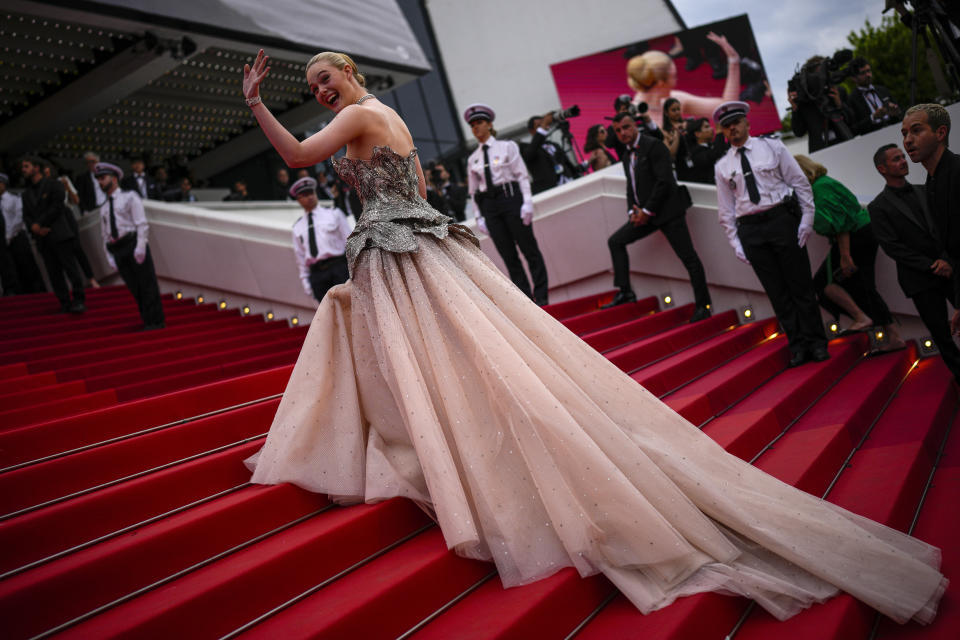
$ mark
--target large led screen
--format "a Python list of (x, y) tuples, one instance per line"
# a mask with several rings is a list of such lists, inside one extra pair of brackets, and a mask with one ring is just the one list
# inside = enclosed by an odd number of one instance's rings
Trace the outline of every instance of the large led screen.
[[(664, 102), (671, 97), (679, 99), (683, 117), (710, 117), (715, 107), (727, 99), (745, 100), (750, 106), (751, 133), (757, 135), (779, 130), (781, 125), (747, 16), (743, 15), (675, 33), (637, 42), (631, 45), (586, 56), (552, 65), (551, 69), (562, 107), (567, 108), (577, 104), (581, 109), (580, 117), (570, 118), (570, 128), (578, 146), (582, 148), (588, 128), (596, 124), (608, 125), (615, 112), (614, 103), (617, 97), (626, 93), (635, 104), (646, 102), (651, 119), (662, 127)], [(740, 59), (730, 64), (728, 58)]]

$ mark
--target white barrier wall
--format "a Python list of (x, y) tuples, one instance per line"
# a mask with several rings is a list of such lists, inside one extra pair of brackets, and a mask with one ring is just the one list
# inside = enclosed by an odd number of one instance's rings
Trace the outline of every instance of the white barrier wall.
[[(295, 315), (307, 322), (317, 305), (302, 291), (293, 255), (290, 229), (302, 210), (294, 203), (221, 203), (204, 206), (147, 201), (146, 207), (151, 226), (150, 242), (163, 291), (182, 290), (189, 297), (202, 293), (208, 300), (225, 299), (232, 308), (251, 303), (255, 314), (271, 309), (280, 317)], [(613, 288), (610, 258), (606, 240), (626, 220), (625, 181), (620, 164), (604, 170), (535, 196), (535, 231), (548, 268), (551, 301), (556, 302)], [(715, 310), (753, 308), (757, 318), (772, 315), (771, 307), (751, 268), (737, 261), (717, 221), (715, 188), (711, 186), (690, 184), (694, 205), (686, 215), (691, 234), (706, 271)], [(675, 304), (692, 303), (693, 297), (686, 272), (662, 235), (657, 233), (628, 247), (634, 288), (639, 296), (670, 294)], [(892, 137), (888, 129), (815, 154), (841, 181), (853, 185), (862, 198), (873, 198), (856, 185), (866, 184), (870, 174), (858, 170), (871, 157), (879, 136)], [(904, 334), (915, 337), (926, 334), (910, 301), (904, 297), (896, 283), (895, 265), (881, 250), (877, 262), (878, 288), (892, 310), (904, 324)], [(83, 219), (84, 242), (100, 276), (108, 270), (100, 243), (99, 220)], [(814, 235), (809, 244), (812, 268), (817, 269), (829, 246), (823, 238)], [(503, 270), (503, 265), (489, 238), (481, 235), (481, 248)]]

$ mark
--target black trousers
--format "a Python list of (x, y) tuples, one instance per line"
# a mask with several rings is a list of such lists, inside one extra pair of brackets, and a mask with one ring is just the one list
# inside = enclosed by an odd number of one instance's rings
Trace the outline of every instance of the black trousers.
[[(42, 238), (38, 242), (38, 248), (45, 265), (54, 293), (63, 307), (69, 306), (71, 301), (71, 288), (74, 302), (85, 302), (84, 281), (83, 274), (76, 260), (73, 247), (73, 239), (67, 239), (59, 242), (55, 242)], [(71, 283), (68, 290), (67, 280)]]
[(18, 293), (41, 293), (45, 291), (45, 285), (26, 231), (22, 231), (12, 239), (8, 248), (12, 258), (17, 274), (19, 285)]
[(150, 249), (148, 245), (145, 261), (141, 264), (137, 263), (132, 253), (123, 257), (115, 256), (115, 261), (121, 277), (137, 303), (141, 318), (145, 326), (155, 326), (165, 324), (165, 318), (158, 283)]
[(953, 288), (949, 279), (943, 278), (942, 286), (918, 293), (911, 297), (921, 319), (930, 332), (932, 340), (936, 345), (944, 362), (959, 384), (960, 382), (960, 350), (951, 335), (947, 307), (947, 301), (953, 299)]
[(809, 257), (806, 249), (798, 246), (797, 232), (799, 221), (781, 206), (746, 222), (742, 218), (738, 222), (738, 235), (745, 253), (771, 302), (778, 320), (787, 336), (791, 352), (796, 355), (817, 348), (826, 347), (827, 343), (810, 269)]
[[(480, 206), (488, 230), (498, 252), (506, 265), (510, 278), (523, 293), (538, 303), (546, 303), (548, 299), (548, 281), (546, 267), (531, 225), (524, 225), (521, 218), (522, 195), (517, 187), (512, 195), (501, 194), (496, 197), (488, 197), (483, 200)], [(533, 282), (532, 292), (531, 286), (518, 255), (517, 246), (525, 257)]]
[(6, 242), (5, 234), (0, 241), (0, 285), (3, 289), (3, 295), (14, 295), (21, 292), (21, 287), (18, 275), (10, 249)]
[(711, 300), (706, 280), (704, 268), (694, 247), (683, 215), (660, 226), (648, 224), (636, 226), (629, 221), (616, 231), (608, 240), (614, 271), (614, 285), (623, 290), (631, 290), (627, 245), (648, 236), (656, 231), (662, 231), (674, 252), (681, 261), (688, 272), (694, 292), (696, 307), (703, 307), (710, 304)]
[(87, 280), (93, 279), (93, 271), (88, 258), (85, 253), (80, 240), (80, 234), (78, 222), (74, 216), (72, 211), (67, 211), (65, 215), (74, 235), (72, 242), (72, 249), (78, 264), (80, 268)]
[(310, 268), (309, 279), (313, 294), (318, 303), (322, 300), (327, 291), (334, 286), (346, 282), (349, 278), (349, 270), (346, 256), (337, 256), (313, 264)]
[[(872, 230), (872, 225), (867, 225), (850, 233), (850, 253), (858, 271), (846, 278), (834, 276), (834, 283), (845, 289), (857, 305), (876, 323), (883, 326), (892, 324), (893, 320), (890, 310), (876, 288), (875, 273), (875, 262), (879, 246)], [(822, 306), (836, 317), (843, 311), (834, 303), (825, 297), (823, 290), (828, 285), (830, 271), (837, 272), (840, 268), (840, 255), (838, 243), (834, 243), (828, 257), (820, 266), (814, 276), (814, 283)]]

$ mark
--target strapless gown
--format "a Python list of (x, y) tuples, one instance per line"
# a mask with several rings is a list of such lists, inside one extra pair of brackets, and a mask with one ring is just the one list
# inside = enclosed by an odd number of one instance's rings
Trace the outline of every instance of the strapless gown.
[(343, 158), (336, 166), (341, 176), (358, 189), (365, 207), (347, 248), (352, 280), (331, 289), (320, 304), (262, 451), (248, 461), (256, 484), (290, 482), (343, 503), (374, 502), (400, 495), (416, 501), (437, 519), (449, 548), (464, 556), (493, 561), (505, 587), (530, 583), (571, 565), (583, 576), (602, 572), (644, 613), (666, 606), (680, 596), (711, 590), (750, 597), (780, 620), (844, 590), (897, 621), (930, 622), (946, 586), (937, 548), (791, 487), (730, 454), (526, 298), (481, 252), (472, 232), (431, 208), (418, 194), (414, 151), (406, 157), (380, 146), (369, 161)]

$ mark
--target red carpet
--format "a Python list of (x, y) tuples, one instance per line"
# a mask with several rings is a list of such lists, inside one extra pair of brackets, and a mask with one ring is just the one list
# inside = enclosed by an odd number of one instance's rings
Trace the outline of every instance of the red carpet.
[[(835, 638), (894, 638), (955, 638), (960, 622), (958, 587), (951, 587), (933, 626), (894, 625), (845, 595), (779, 624), (743, 599), (709, 594), (682, 599), (665, 609), (643, 617), (602, 576), (582, 579), (571, 569), (522, 588), (503, 590), (491, 564), (463, 559), (447, 551), (437, 527), (412, 503), (402, 500), (344, 508), (291, 486), (252, 486), (242, 460), (260, 448), (306, 330), (164, 296), (167, 329), (142, 333), (132, 299), (122, 287), (90, 290), (87, 313), (79, 317), (60, 315), (51, 295), (0, 299), (0, 607), (3, 638), (27, 638), (53, 631), (59, 637), (213, 638), (227, 636), (274, 638), (638, 638)], [(786, 342), (772, 319), (741, 325), (731, 310), (689, 325), (690, 305), (658, 311), (655, 297), (601, 311), (613, 291), (547, 307), (547, 311), (733, 453), (787, 482), (886, 524), (915, 534), (943, 548), (948, 578), (960, 571), (958, 500), (960, 496), (960, 441), (957, 390), (939, 358), (918, 359), (916, 348), (868, 358), (864, 334), (832, 341), (831, 360), (788, 370)]]

